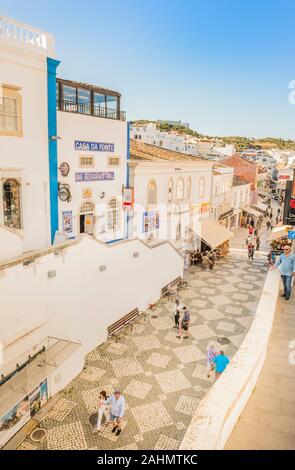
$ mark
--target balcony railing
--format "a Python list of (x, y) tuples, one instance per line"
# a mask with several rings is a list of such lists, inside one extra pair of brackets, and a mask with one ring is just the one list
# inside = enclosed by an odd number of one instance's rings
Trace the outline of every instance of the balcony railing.
[(86, 115), (90, 115), (105, 118), (118, 120), (125, 121), (126, 119), (126, 113), (123, 111), (119, 111), (115, 109), (104, 107), (106, 106), (95, 105), (92, 107), (90, 103), (84, 103), (72, 101), (65, 100), (63, 101), (57, 101), (57, 109), (62, 111), (80, 114)]

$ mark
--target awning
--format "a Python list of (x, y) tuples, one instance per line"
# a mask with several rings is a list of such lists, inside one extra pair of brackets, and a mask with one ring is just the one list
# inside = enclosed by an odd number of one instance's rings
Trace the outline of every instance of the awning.
[(262, 217), (262, 216), (261, 212), (260, 212), (249, 206), (245, 206), (247, 207), (242, 208), (242, 210), (258, 218), (258, 217)]
[(292, 229), (292, 227), (290, 226), (282, 225), (274, 228), (271, 233), (269, 239), (269, 241), (278, 240), (282, 238), (284, 238), (288, 236), (288, 231)]
[(211, 247), (211, 249), (215, 249), (233, 237), (233, 233), (229, 230), (217, 222), (209, 219), (198, 222), (194, 225), (188, 226), (188, 229), (197, 237)]
[(26, 396), (45, 379), (50, 375), (50, 373), (67, 360), (82, 344), (66, 340), (48, 337), (44, 343), (48, 345), (44, 352), (42, 352), (25, 367), (14, 375), (6, 382), (0, 386), (0, 418)]
[(263, 212), (266, 212), (268, 210), (268, 206), (265, 204), (259, 202), (253, 205), (255, 206), (255, 207)]

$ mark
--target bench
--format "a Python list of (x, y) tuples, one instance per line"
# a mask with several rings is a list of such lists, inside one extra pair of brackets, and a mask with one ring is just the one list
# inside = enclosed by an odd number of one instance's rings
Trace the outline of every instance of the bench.
[(117, 342), (118, 335), (122, 329), (126, 327), (126, 326), (130, 326), (132, 332), (133, 327), (133, 323), (135, 323), (139, 318), (142, 314), (146, 317), (146, 312), (140, 312), (138, 308), (136, 308), (130, 312), (112, 324), (108, 327), (108, 338), (115, 336)]
[(183, 280), (182, 279), (180, 275), (179, 277), (174, 280), (167, 285), (162, 288), (161, 293), (162, 293), (161, 297), (169, 296), (170, 292), (171, 289), (176, 288), (176, 293), (178, 287), (185, 287), (187, 286), (187, 282)]

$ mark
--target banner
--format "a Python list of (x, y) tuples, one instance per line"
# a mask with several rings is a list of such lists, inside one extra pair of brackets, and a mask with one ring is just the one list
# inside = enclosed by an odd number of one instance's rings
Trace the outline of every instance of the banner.
[(144, 212), (143, 215), (143, 232), (145, 233), (154, 230), (159, 229), (159, 212), (157, 211), (150, 211), (148, 212)]
[(63, 226), (63, 231), (67, 233), (71, 233), (73, 230), (73, 220), (72, 211), (64, 211), (62, 212)]
[(123, 208), (132, 208), (134, 203), (134, 192), (133, 188), (124, 188), (123, 191)]
[(283, 222), (284, 225), (291, 225), (291, 226), (295, 225), (295, 179), (292, 180), (294, 181), (287, 181), (285, 195), (284, 211)]

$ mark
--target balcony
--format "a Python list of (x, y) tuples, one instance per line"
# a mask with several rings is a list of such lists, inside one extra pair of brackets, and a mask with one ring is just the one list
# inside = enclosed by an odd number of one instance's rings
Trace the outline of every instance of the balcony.
[(57, 79), (56, 88), (57, 109), (60, 111), (80, 114), (85, 115), (117, 120), (126, 121), (126, 113), (122, 111), (121, 112), (120, 103), (121, 94), (115, 91), (98, 87), (93, 85), (61, 79)]
[(77, 102), (73, 101), (64, 100), (62, 101), (57, 101), (57, 110), (62, 111), (93, 116), (104, 118), (126, 121), (126, 112), (110, 108), (104, 106), (100, 106), (82, 103)]

